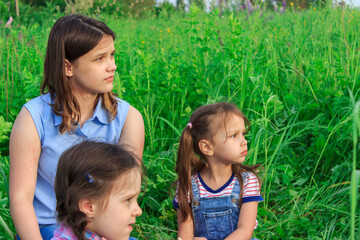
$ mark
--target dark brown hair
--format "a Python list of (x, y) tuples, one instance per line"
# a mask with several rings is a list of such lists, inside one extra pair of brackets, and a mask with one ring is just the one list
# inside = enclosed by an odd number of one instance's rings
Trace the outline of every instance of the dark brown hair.
[[(225, 129), (228, 121), (234, 114), (243, 118), (248, 131), (250, 125), (248, 120), (242, 112), (233, 104), (224, 102), (218, 102), (220, 103), (211, 104), (200, 107), (194, 111), (189, 120), (192, 125), (192, 127), (187, 126), (183, 131), (180, 140), (178, 151), (176, 166), (176, 173), (178, 174), (178, 178), (176, 182), (177, 188), (177, 198), (184, 222), (189, 216), (192, 218), (192, 210), (188, 200), (188, 195), (190, 192), (190, 202), (193, 198), (191, 179), (191, 176), (202, 169), (206, 163), (206, 159), (199, 147), (199, 141), (203, 139), (211, 140), (220, 126), (220, 124), (224, 124)], [(243, 179), (241, 173), (249, 171), (253, 172), (257, 178), (256, 170), (260, 165), (248, 166), (241, 164), (233, 164), (232, 169), (239, 181), (242, 191), (241, 189), (239, 203), (240, 207), (243, 193)]]
[[(62, 134), (67, 131), (71, 133), (80, 119), (81, 114), (78, 102), (71, 90), (69, 78), (65, 75), (65, 59), (71, 62), (77, 59), (90, 51), (98, 45), (105, 35), (108, 35), (115, 39), (115, 33), (104, 23), (94, 19), (79, 15), (74, 14), (64, 16), (58, 19), (52, 28), (49, 36), (44, 66), (44, 77), (41, 89), (41, 93), (49, 92), (53, 101), (53, 110), (55, 114), (62, 117), (62, 122), (58, 131)], [(117, 112), (117, 101), (113, 92), (98, 94), (102, 101), (102, 105), (108, 112), (108, 122), (112, 121), (116, 116)]]
[(79, 201), (82, 199), (95, 199), (107, 203), (108, 197), (112, 190), (114, 181), (134, 171), (141, 173), (141, 167), (133, 154), (125, 148), (118, 145), (108, 143), (89, 141), (84, 141), (63, 152), (59, 159), (57, 171), (55, 179), (55, 191), (57, 202), (56, 210), (58, 220), (70, 226), (74, 233), (80, 240), (84, 239), (85, 228), (87, 224), (87, 216), (79, 208)]

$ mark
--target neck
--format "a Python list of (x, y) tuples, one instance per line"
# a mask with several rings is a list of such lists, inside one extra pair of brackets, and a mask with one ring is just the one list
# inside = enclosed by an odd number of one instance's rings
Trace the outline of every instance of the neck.
[(206, 183), (207, 185), (213, 189), (217, 189), (221, 187), (228, 181), (232, 174), (232, 165), (230, 164), (220, 164), (215, 162), (208, 161), (208, 163), (200, 172), (200, 174), (203, 179)]
[(79, 123), (82, 126), (93, 114), (97, 103), (96, 100), (99, 94), (74, 94), (79, 104), (81, 116)]

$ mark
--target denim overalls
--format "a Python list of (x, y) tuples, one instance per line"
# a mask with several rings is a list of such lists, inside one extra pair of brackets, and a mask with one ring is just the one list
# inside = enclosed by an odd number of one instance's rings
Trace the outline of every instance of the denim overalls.
[[(240, 209), (239, 210), (238, 202), (241, 189), (239, 185), (239, 181), (235, 181), (234, 187), (230, 195), (221, 197), (215, 197), (211, 198), (207, 197), (200, 197), (199, 190), (192, 176), (192, 188), (194, 197), (192, 203), (192, 208), (194, 220), (194, 237), (204, 237), (208, 240), (222, 240), (225, 238), (237, 229), (237, 227)], [(249, 176), (247, 172), (242, 173), (244, 183), (247, 176)]]

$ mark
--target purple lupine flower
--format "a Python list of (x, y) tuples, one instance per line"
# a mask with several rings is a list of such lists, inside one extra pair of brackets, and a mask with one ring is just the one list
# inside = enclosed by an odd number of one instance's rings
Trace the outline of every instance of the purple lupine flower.
[(242, 4), (242, 9), (245, 10), (246, 9), (246, 5), (244, 4)]
[(252, 14), (253, 10), (252, 6), (250, 2), (250, 0), (248, 0), (247, 3), (248, 13), (251, 14)]
[(283, 0), (282, 5), (282, 6), (284, 9), (285, 11), (286, 5), (286, 0)]
[(263, 9), (260, 9), (260, 17), (264, 16), (263, 15)]
[(277, 12), (278, 8), (276, 4), (274, 4), (274, 11)]

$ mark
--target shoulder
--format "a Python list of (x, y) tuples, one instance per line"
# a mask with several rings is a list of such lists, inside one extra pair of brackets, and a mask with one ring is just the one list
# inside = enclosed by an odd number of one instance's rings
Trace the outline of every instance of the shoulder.
[(37, 116), (41, 116), (52, 113), (52, 100), (49, 93), (42, 95), (32, 99), (23, 105), (23, 107), (27, 109), (34, 119)]
[(129, 111), (131, 107), (129, 103), (121, 99), (117, 98), (116, 97), (117, 103), (117, 113), (115, 119), (114, 119), (117, 123), (117, 125), (122, 127), (124, 124), (127, 117), (128, 117)]
[(117, 108), (119, 112), (119, 110), (121, 111), (125, 111), (127, 112), (129, 110), (130, 104), (124, 100), (120, 99), (121, 98), (116, 97), (117, 103)]
[(30, 106), (51, 106), (52, 101), (51, 97), (49, 93), (45, 93), (47, 94), (41, 95), (35, 98), (30, 100), (26, 103), (24, 105), (25, 107)]
[(242, 175), (244, 178), (245, 182), (255, 182), (259, 183), (259, 179), (258, 176), (257, 176), (252, 172), (244, 172), (246, 173), (242, 173)]
[(260, 194), (260, 183), (258, 178), (254, 173), (250, 172), (245, 172), (247, 173), (243, 184), (243, 203), (247, 202), (256, 201), (263, 201), (263, 199)]

